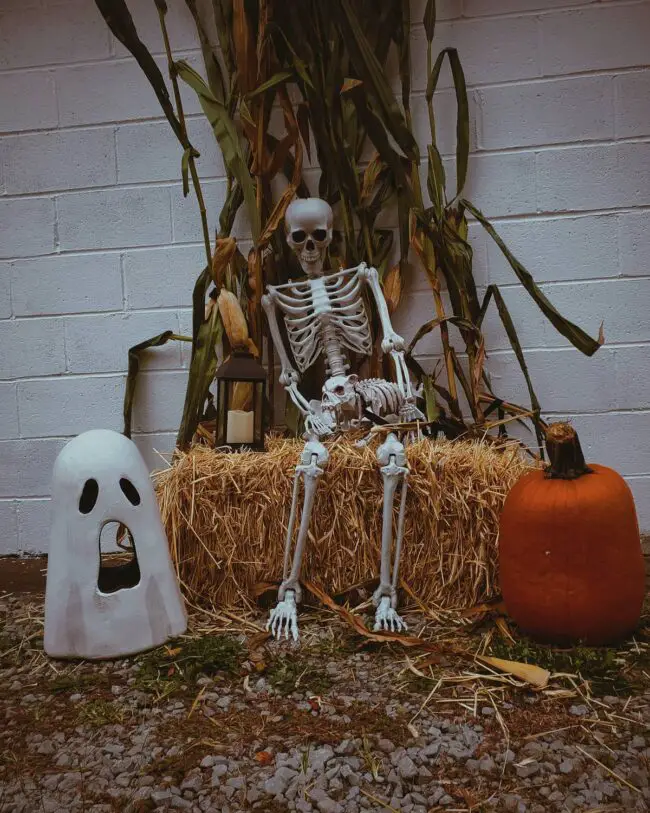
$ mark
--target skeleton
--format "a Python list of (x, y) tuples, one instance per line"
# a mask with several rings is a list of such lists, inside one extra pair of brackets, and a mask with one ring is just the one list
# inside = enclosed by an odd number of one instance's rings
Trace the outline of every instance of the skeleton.
[[(298, 259), (307, 279), (269, 287), (261, 300), (268, 319), (272, 338), (281, 360), (280, 382), (304, 418), (306, 443), (296, 470), (285, 547), (283, 579), (267, 626), (276, 637), (298, 638), (297, 605), (301, 600), (300, 572), (317, 484), (329, 456), (320, 439), (335, 430), (346, 429), (361, 424), (366, 409), (390, 422), (424, 420), (416, 404), (404, 358), (404, 341), (393, 329), (376, 269), (361, 263), (356, 267), (332, 273), (323, 271), (324, 254), (332, 239), (333, 215), (330, 207), (324, 200), (309, 198), (294, 201), (287, 209), (285, 219), (287, 241)], [(401, 631), (407, 627), (397, 612), (397, 583), (407, 491), (408, 469), (403, 445), (392, 431), (377, 451), (384, 488), (380, 583), (373, 597), (376, 608), (374, 628)], [(377, 307), (382, 333), (382, 351), (393, 358), (397, 382), (393, 383), (378, 379), (361, 380), (355, 375), (348, 375), (349, 366), (345, 350), (367, 356), (372, 353), (372, 336), (363, 296), (364, 287), (368, 288)], [(298, 389), (299, 377), (322, 354), (325, 359), (327, 376), (320, 401), (307, 401)], [(400, 484), (401, 489), (394, 562), (391, 569), (392, 518), (395, 495)], [(301, 479), (304, 485), (302, 513), (293, 559), (290, 555)], [(280, 332), (278, 310), (282, 316), (297, 370), (293, 366)]]

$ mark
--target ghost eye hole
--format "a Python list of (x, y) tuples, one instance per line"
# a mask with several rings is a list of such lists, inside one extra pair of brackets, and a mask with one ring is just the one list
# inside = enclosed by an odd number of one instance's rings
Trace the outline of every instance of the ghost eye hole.
[(337, 395), (341, 395), (345, 394), (345, 388), (343, 385), (339, 385), (334, 389), (334, 393)]
[(321, 242), (325, 240), (327, 236), (327, 231), (324, 229), (315, 229), (312, 234), (313, 237), (316, 241)]
[(95, 506), (98, 496), (98, 492), (99, 490), (97, 481), (94, 479), (89, 479), (85, 482), (79, 501), (79, 511), (83, 514), (89, 514)]
[(133, 506), (139, 506), (141, 499), (139, 493), (131, 481), (126, 478), (121, 478), (119, 482), (122, 491), (126, 497)]
[(306, 232), (303, 230), (294, 230), (291, 234), (292, 240), (297, 243), (303, 242), (306, 238)]

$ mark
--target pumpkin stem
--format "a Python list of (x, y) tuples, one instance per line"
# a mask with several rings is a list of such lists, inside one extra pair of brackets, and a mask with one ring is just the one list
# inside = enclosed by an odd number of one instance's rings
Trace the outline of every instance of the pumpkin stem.
[(572, 480), (594, 472), (586, 464), (578, 436), (573, 427), (565, 423), (556, 423), (548, 426), (546, 430), (546, 446), (550, 462), (545, 472), (546, 479), (557, 479)]

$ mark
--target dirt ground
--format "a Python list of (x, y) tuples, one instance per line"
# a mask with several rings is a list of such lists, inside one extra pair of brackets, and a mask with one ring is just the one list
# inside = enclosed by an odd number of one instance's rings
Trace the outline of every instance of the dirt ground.
[[(268, 641), (262, 613), (240, 618), (214, 612), (192, 612), (188, 634), (152, 652), (124, 660), (100, 663), (51, 661), (42, 653), (44, 559), (0, 560), (0, 786), (0, 812), (63, 811), (236, 811), (244, 810), (355, 813), (362, 811), (515, 811), (519, 813), (633, 811), (650, 810), (650, 617), (647, 612), (636, 635), (617, 648), (557, 650), (525, 640), (495, 608), (486, 608), (467, 618), (407, 612), (410, 631), (431, 643), (429, 652), (369, 639), (337, 613), (323, 607), (302, 611), (300, 645)], [(545, 685), (535, 685), (474, 659), (476, 653), (536, 664), (550, 673)]]

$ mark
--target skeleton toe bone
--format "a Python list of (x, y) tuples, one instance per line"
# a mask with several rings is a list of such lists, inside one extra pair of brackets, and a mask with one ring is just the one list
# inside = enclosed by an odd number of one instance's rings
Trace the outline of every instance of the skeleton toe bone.
[(298, 640), (299, 634), (297, 618), (297, 607), (295, 598), (295, 594), (293, 590), (286, 590), (283, 600), (279, 601), (275, 608), (271, 612), (266, 627), (275, 639), (279, 640), (284, 636), (287, 640), (291, 636), (295, 642)]
[(391, 605), (391, 599), (387, 596), (383, 596), (380, 600), (375, 616), (374, 631), (385, 631), (398, 632), (407, 631), (408, 627), (401, 617)]

